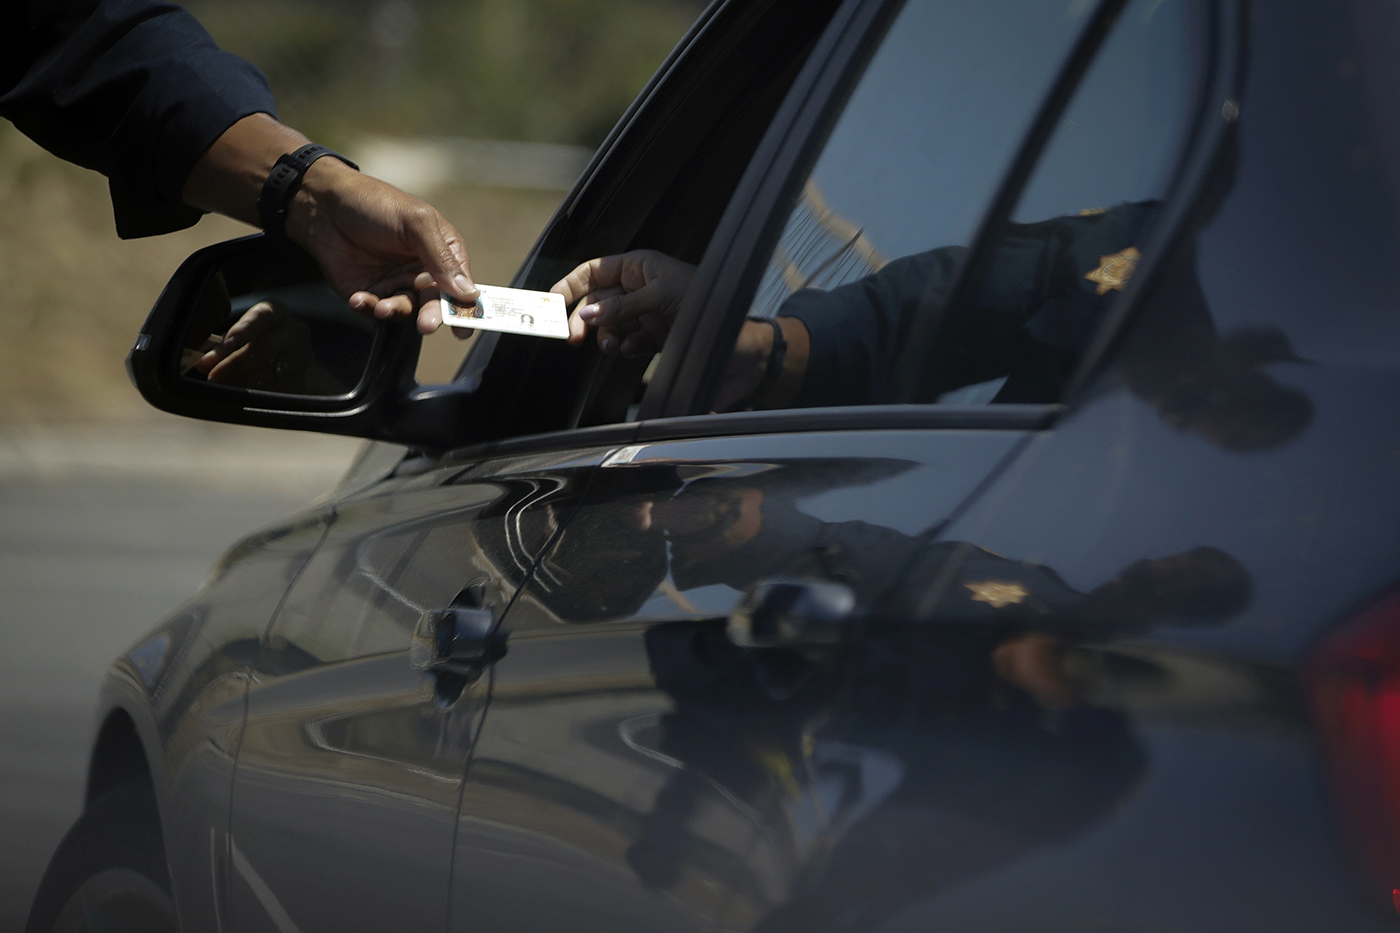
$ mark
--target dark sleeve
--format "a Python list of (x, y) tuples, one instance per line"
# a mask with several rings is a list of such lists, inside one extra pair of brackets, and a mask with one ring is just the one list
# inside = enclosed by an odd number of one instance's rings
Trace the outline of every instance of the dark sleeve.
[(893, 260), (872, 275), (830, 290), (805, 289), (792, 294), (777, 311), (779, 316), (801, 319), (810, 334), (811, 348), (804, 384), (794, 407), (805, 407), (868, 404), (879, 400), (896, 353), (896, 343), (914, 314), (945, 308), (965, 247), (947, 247)]
[[(993, 247), (991, 263), (973, 301), (940, 334), (943, 352), (939, 370), (938, 393), (1010, 374), (1016, 380), (1018, 364), (1035, 376), (1037, 366), (1048, 370), (1045, 380), (1063, 382), (1093, 337), (1117, 292), (1100, 293), (1086, 275), (1113, 255), (1138, 242), (1157, 210), (1157, 201), (1122, 205), (1094, 215), (1063, 217), (1031, 224), (1008, 223)], [(776, 313), (801, 320), (810, 334), (811, 348), (806, 377), (794, 407), (870, 404), (881, 401), (887, 379), (910, 321), (917, 315), (943, 315), (967, 251), (966, 247), (945, 247), (891, 261), (874, 274), (828, 291), (807, 288), (790, 296)], [(1024, 401), (1041, 401), (1040, 395), (1057, 396), (1061, 385), (1033, 393)]]
[(26, 0), (7, 28), (2, 47), (7, 58), (0, 76), (0, 113), (51, 153), (108, 176), (118, 235), (124, 238), (154, 235), (192, 226), (202, 213), (182, 203), (181, 192), (192, 167), (220, 135), (240, 118), (260, 111), (276, 115), (272, 95), (263, 74), (242, 59), (220, 50), (194, 17), (179, 6), (154, 0)]

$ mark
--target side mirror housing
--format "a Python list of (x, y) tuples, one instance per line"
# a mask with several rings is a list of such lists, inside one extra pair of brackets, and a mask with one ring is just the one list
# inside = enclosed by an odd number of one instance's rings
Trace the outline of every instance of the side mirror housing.
[(126, 360), (129, 377), (148, 403), (161, 410), (198, 419), (344, 435), (440, 450), (468, 443), (477, 435), (478, 405), (472, 384), (421, 387), (413, 380), (422, 338), (411, 320), (377, 321), (354, 311), (329, 288), (312, 259), (301, 250), (275, 248), (261, 234), (217, 244), (197, 251), (182, 263), (156, 302)]

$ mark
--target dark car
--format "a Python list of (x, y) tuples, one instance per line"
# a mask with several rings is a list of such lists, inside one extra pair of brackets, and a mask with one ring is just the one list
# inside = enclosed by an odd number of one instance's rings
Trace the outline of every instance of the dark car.
[[(476, 336), (452, 385), (417, 387), (413, 327), (356, 318), (303, 261), (251, 237), (195, 253), (171, 281), (131, 353), (132, 378), (156, 407), (198, 418), (362, 436), (371, 441), (334, 492), (228, 551), (202, 590), (114, 664), (104, 689), (83, 814), (56, 854), (31, 913), (30, 930), (547, 930), (1349, 931), (1394, 929), (1400, 885), (1400, 64), (1400, 8), (1391, 0), (904, 0), (720, 0), (707, 11), (621, 121), (538, 241), (512, 284), (542, 290), (588, 259), (642, 247), (694, 270), (656, 356), (510, 334)], [(772, 324), (802, 336), (768, 358), (799, 373), (786, 403), (718, 401), (737, 341)], [(239, 384), (208, 382), (189, 364), (205, 340), (260, 305), (282, 314), (280, 336)]]

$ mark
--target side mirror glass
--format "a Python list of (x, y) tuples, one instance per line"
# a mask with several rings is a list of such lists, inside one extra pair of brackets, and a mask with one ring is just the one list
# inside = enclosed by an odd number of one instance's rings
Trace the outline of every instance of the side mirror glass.
[(231, 285), (225, 270), (218, 270), (205, 281), (182, 342), (179, 369), (185, 380), (283, 395), (340, 398), (351, 397), (367, 375), (376, 339), (383, 336), (373, 320), (356, 312), (323, 282), (294, 282), (258, 281), (256, 277)]
[(127, 360), (129, 375), (145, 399), (159, 409), (200, 419), (316, 431), (437, 448), (455, 447), (472, 439), (475, 407), (470, 385), (418, 387), (414, 377), (421, 339), (412, 320), (380, 321), (355, 311), (327, 285), (312, 259), (300, 250), (275, 248), (259, 235), (214, 245), (194, 253), (183, 263), (157, 301)]

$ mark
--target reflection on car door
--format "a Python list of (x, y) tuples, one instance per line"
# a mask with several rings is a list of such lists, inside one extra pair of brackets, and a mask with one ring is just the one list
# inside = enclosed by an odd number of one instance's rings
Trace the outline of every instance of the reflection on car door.
[[(1016, 446), (1023, 434), (1015, 431), (881, 432), (871, 431), (684, 440), (622, 448), (599, 468), (584, 500), (504, 618), (510, 652), (494, 666), (491, 701), (464, 785), (454, 872), (453, 931), (704, 929), (717, 923), (745, 929), (789, 896), (796, 878), (862, 810), (898, 783), (887, 755), (826, 739), (846, 661), (839, 649), (798, 643), (772, 650), (741, 650), (726, 638), (724, 621), (746, 588), (767, 578), (838, 582), (855, 593), (857, 614), (876, 601), (925, 539)], [(552, 523), (546, 506), (524, 522)]]
[[(470, 467), (448, 463), (420, 476), (390, 480), (339, 506), (326, 542), (296, 583), (268, 633), (255, 668), (233, 794), (230, 834), (229, 904), (233, 930), (441, 929), (446, 921), (450, 859), (460, 781), (485, 693), (482, 683), (413, 669), (407, 652), (422, 613), (451, 606), (486, 609), (498, 615), (520, 586), (551, 533), (548, 520), (576, 496), (575, 465), (526, 456)], [(579, 454), (579, 468), (589, 470), (607, 450)], [(522, 521), (541, 536), (520, 535)], [(537, 510), (546, 514), (544, 522), (527, 522)]]

